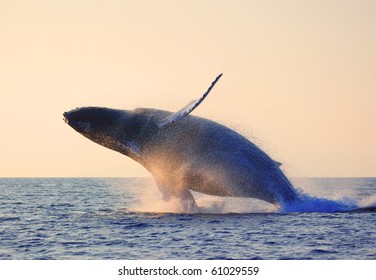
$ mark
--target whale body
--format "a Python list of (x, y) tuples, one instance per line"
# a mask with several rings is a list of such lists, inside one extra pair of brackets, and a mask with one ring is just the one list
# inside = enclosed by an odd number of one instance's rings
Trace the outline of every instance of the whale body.
[(280, 169), (280, 163), (273, 160), (263, 151), (248, 139), (237, 132), (223, 125), (208, 119), (189, 115), (206, 97), (222, 74), (215, 80), (201, 99), (190, 103), (182, 109), (175, 113), (157, 109), (141, 108), (133, 110), (124, 110), (99, 107), (82, 107), (64, 113), (64, 119), (68, 124), (82, 135), (103, 146), (126, 155), (142, 165), (151, 173), (165, 201), (177, 197), (186, 212), (194, 212), (198, 209), (190, 190), (210, 195), (232, 197), (247, 197), (259, 199), (274, 204), (288, 204), (298, 199), (298, 194), (290, 182)]

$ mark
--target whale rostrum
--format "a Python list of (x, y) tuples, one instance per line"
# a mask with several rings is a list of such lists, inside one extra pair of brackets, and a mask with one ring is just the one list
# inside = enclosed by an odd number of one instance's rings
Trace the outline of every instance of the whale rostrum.
[(201, 104), (221, 77), (221, 73), (200, 99), (191, 102), (180, 110), (174, 113), (158, 109), (140, 108), (133, 110), (123, 110), (100, 107), (82, 107), (64, 113), (64, 119), (68, 124), (82, 135), (103, 146), (121, 153), (133, 159), (145, 167), (152, 175), (165, 201), (177, 197), (186, 212), (197, 212), (197, 206), (190, 190), (210, 195), (232, 197), (250, 197), (266, 201), (273, 204), (288, 204), (298, 199), (298, 194), (290, 182), (280, 169), (281, 164), (273, 160), (263, 151), (248, 139), (237, 132), (223, 125), (211, 120), (190, 115), (191, 112)]

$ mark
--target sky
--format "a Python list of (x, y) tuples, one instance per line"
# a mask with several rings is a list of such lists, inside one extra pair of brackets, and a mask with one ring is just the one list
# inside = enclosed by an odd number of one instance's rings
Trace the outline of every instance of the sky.
[(238, 0), (234, 1), (212, 0), (197, 1), (163, 0), (153, 1), (137, 0), (66, 0), (0, 1), (0, 177), (149, 176), (144, 168), (125, 156), (100, 146), (84, 138), (63, 122), (62, 112), (81, 106), (101, 106), (125, 109), (147, 107), (176, 111), (203, 94), (218, 73), (225, 73), (209, 96), (193, 113), (222, 123), (244, 134), (276, 160), (283, 163), (283, 169), (288, 176), (376, 177), (376, 1), (368, 0), (266, 1)]

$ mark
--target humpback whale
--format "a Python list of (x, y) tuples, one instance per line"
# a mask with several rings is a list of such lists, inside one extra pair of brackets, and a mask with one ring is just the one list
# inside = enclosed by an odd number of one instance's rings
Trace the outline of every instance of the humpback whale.
[(190, 190), (210, 195), (232, 197), (248, 197), (262, 200), (277, 205), (287, 205), (297, 200), (299, 196), (297, 192), (280, 168), (280, 164), (269, 157), (266, 153), (244, 136), (226, 126), (208, 119), (190, 115), (191, 112), (201, 104), (221, 77), (220, 73), (200, 99), (191, 102), (180, 110), (175, 113), (157, 109), (145, 108), (138, 108), (134, 110), (125, 110), (100, 107), (82, 107), (63, 113), (64, 121), (78, 132), (96, 143), (125, 155), (144, 166), (152, 175), (165, 201), (177, 197), (186, 212), (197, 212), (197, 205)]

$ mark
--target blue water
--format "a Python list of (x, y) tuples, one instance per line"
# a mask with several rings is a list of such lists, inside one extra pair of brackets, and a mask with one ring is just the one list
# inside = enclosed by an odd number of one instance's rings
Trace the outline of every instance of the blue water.
[[(376, 259), (376, 211), (343, 212), (323, 211), (321, 205), (313, 203), (307, 213), (297, 209), (278, 209), (266, 203), (250, 199), (224, 199), (194, 194), (200, 209), (200, 213), (194, 214), (179, 213), (178, 205), (162, 203), (157, 190), (151, 179), (119, 178), (42, 178), (14, 179), (1, 178), (0, 183), (0, 259)], [(335, 178), (318, 178), (316, 179), (294, 179), (294, 185), (302, 189), (311, 196), (317, 196), (337, 201), (350, 207), (354, 205), (365, 207), (376, 205), (376, 178)]]

